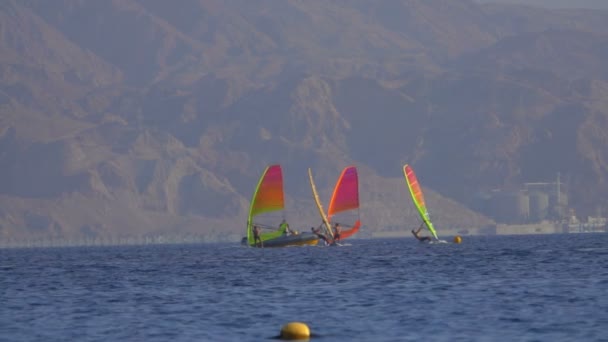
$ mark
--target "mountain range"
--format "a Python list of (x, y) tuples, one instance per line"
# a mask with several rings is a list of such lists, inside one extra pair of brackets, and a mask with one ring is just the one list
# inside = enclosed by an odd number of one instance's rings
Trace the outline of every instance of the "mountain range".
[(482, 190), (519, 187), (524, 182), (551, 182), (559, 173), (568, 185), (569, 205), (582, 218), (607, 208), (608, 132), (608, 10), (553, 9), (467, 0), (294, 1), (198, 0), (46, 1), (8, 0), (0, 4), (0, 240), (7, 244), (23, 241), (94, 239), (170, 235), (203, 235), (207, 241), (236, 240), (243, 234), (251, 194), (265, 165), (280, 163), (284, 169), (287, 215), (293, 227), (304, 228), (318, 222), (305, 172), (311, 166), (322, 198), (326, 201), (342, 167), (352, 164), (359, 166), (362, 230), (409, 229), (419, 224), (400, 169), (405, 162), (414, 166), (425, 189), (428, 205), (438, 227), (483, 227), (496, 224), (492, 218), (469, 208), (475, 194)]

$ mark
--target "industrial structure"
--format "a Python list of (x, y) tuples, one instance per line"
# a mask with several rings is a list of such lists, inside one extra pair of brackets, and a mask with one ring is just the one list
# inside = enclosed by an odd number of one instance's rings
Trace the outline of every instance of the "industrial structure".
[(518, 231), (532, 233), (605, 232), (607, 220), (603, 217), (588, 217), (585, 223), (581, 222), (576, 216), (573, 209), (568, 208), (568, 194), (567, 187), (562, 184), (559, 173), (555, 182), (525, 183), (517, 189), (494, 189), (478, 193), (473, 202), (474, 209), (494, 219), (497, 223), (497, 235), (502, 231), (511, 234)]
[(545, 220), (558, 221), (562, 221), (566, 214), (566, 209), (568, 206), (568, 198), (563, 186), (558, 175), (557, 181), (550, 183), (524, 183), (522, 188), (516, 189), (495, 189), (479, 193), (476, 197), (473, 204), (475, 209), (495, 219), (497, 222), (515, 224), (520, 224), (538, 222)]

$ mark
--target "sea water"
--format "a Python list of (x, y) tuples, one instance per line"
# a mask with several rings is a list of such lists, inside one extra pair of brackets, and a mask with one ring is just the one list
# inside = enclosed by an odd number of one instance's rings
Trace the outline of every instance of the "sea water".
[(0, 250), (0, 341), (271, 341), (285, 323), (298, 320), (309, 325), (316, 341), (608, 341), (608, 234), (559, 235), (464, 237), (462, 244), (422, 244), (412, 239), (346, 240), (350, 244), (340, 247), (299, 247), (268, 249), (248, 248), (235, 244), (219, 244), (11, 249)]

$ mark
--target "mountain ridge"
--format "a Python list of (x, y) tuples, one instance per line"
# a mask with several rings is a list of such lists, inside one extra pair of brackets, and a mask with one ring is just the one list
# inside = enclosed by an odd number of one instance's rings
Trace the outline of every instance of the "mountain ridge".
[(342, 167), (353, 164), (360, 169), (361, 214), (366, 231), (412, 227), (419, 222), (409, 198), (400, 168), (407, 162), (417, 170), (437, 226), (479, 228), (495, 225), (494, 219), (469, 209), (476, 193), (486, 189), (513, 188), (525, 182), (553, 180), (559, 172), (567, 179), (571, 206), (583, 218), (606, 207), (606, 143), (608, 68), (604, 65), (608, 28), (608, 14), (577, 10), (551, 10), (465, 1), (362, 1), (344, 4), (316, 1), (262, 2), (254, 6), (246, 2), (189, 1), (171, 7), (161, 0), (93, 3), (65, 0), (54, 2), (7, 2), (0, 12), (4, 36), (0, 48), (0, 241), (122, 238), (165, 235), (204, 236), (206, 240), (235, 240), (242, 234), (252, 190), (266, 164), (280, 163), (284, 168), (287, 216), (295, 227), (308, 227), (317, 221), (305, 170), (312, 167), (322, 198), (326, 200)]

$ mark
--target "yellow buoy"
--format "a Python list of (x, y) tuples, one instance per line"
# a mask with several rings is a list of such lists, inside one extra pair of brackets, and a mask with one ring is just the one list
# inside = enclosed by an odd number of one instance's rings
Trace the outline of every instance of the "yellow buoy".
[(310, 330), (308, 326), (304, 323), (298, 322), (291, 322), (284, 325), (281, 330), (280, 338), (286, 340), (295, 340), (306, 339), (310, 338)]
[(458, 235), (454, 237), (453, 242), (457, 244), (459, 244), (463, 241), (462, 240), (461, 236), (458, 236)]

